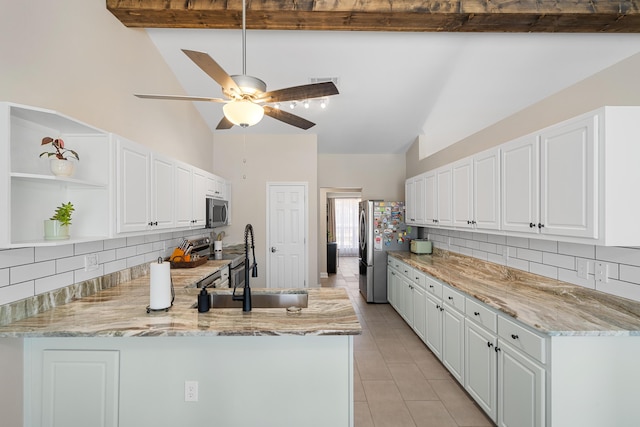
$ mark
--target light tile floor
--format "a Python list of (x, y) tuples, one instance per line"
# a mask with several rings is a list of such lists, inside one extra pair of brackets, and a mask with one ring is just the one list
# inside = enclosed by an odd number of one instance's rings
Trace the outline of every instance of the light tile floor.
[(494, 425), (438, 360), (389, 304), (367, 304), (358, 292), (358, 257), (340, 257), (337, 274), (331, 274), (328, 279), (320, 280), (323, 287), (346, 287), (363, 328), (363, 334), (354, 338), (355, 367), (354, 390), (355, 427), (477, 427)]

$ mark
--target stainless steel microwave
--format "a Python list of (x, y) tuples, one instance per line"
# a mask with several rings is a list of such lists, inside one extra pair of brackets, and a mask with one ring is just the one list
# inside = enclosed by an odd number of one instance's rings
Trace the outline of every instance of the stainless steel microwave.
[(222, 226), (226, 226), (228, 223), (228, 201), (207, 197), (206, 200), (206, 228), (213, 228)]

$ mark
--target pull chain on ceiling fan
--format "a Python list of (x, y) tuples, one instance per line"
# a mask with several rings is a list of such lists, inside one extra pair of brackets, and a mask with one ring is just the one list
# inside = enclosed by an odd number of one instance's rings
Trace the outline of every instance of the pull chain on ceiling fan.
[(284, 123), (307, 130), (316, 124), (298, 116), (265, 104), (299, 100), (305, 100), (335, 95), (339, 93), (334, 83), (330, 81), (291, 87), (270, 92), (266, 92), (266, 83), (260, 79), (246, 74), (246, 0), (243, 0), (242, 17), (242, 75), (230, 75), (206, 53), (183, 49), (182, 50), (194, 63), (221, 86), (223, 93), (228, 99), (186, 96), (134, 94), (139, 98), (156, 99), (198, 101), (224, 103), (223, 110), (224, 116), (215, 128), (219, 130), (229, 129), (235, 125), (246, 127), (258, 124), (265, 114)]

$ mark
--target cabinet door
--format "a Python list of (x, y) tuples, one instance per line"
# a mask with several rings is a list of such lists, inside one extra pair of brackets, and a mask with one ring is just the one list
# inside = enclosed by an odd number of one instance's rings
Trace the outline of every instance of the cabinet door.
[(193, 210), (192, 215), (193, 217), (191, 225), (197, 227), (204, 227), (206, 220), (206, 203), (207, 181), (207, 173), (197, 169), (193, 169)]
[(452, 183), (453, 225), (457, 227), (466, 228), (472, 228), (474, 224), (473, 205), (473, 159), (469, 157), (455, 163), (452, 167)]
[(150, 217), (150, 160), (151, 152), (143, 146), (118, 138), (117, 142), (118, 160), (117, 188), (118, 192), (118, 210), (117, 229), (119, 233), (145, 230), (149, 229)]
[(442, 317), (442, 361), (445, 366), (456, 379), (462, 384), (464, 380), (464, 316), (455, 310), (445, 305)]
[(437, 179), (437, 224), (443, 226), (449, 226), (453, 225), (452, 193), (452, 170), (450, 166), (447, 166), (436, 171)]
[(434, 170), (426, 174), (424, 178), (425, 215), (425, 225), (430, 226), (437, 225), (438, 212), (437, 185), (437, 178)]
[(425, 224), (425, 216), (426, 212), (425, 203), (425, 177), (421, 175), (415, 179), (414, 187), (415, 189), (414, 202), (415, 200), (415, 217), (417, 225), (421, 225)]
[(492, 149), (474, 156), (473, 174), (474, 178), (473, 199), (474, 209), (473, 207), (475, 226), (478, 229), (490, 229), (495, 230), (500, 229), (500, 149)]
[(176, 196), (175, 200), (176, 208), (176, 225), (180, 227), (187, 227), (192, 225), (193, 215), (193, 186), (192, 169), (189, 165), (177, 164), (175, 172), (176, 174)]
[(80, 427), (93, 426), (114, 427), (118, 426), (119, 362), (119, 351), (83, 351), (45, 350), (43, 354), (42, 377), (42, 399), (41, 418), (43, 427)]
[(413, 319), (414, 315), (413, 310), (413, 285), (409, 279), (403, 275), (402, 278), (402, 287), (401, 285), (403, 295), (402, 300), (402, 315), (405, 320), (409, 326), (413, 327)]
[(426, 344), (439, 359), (442, 359), (442, 313), (443, 309), (441, 300), (430, 295), (427, 295), (426, 304), (427, 319), (426, 332)]
[(170, 228), (175, 226), (174, 203), (175, 182), (174, 175), (174, 164), (172, 160), (153, 154), (151, 160), (151, 222), (153, 228)]
[(501, 340), (498, 340), (498, 427), (543, 427), (545, 423), (545, 411), (544, 407), (545, 397), (545, 370), (528, 357), (524, 355)]
[(416, 224), (416, 218), (415, 211), (416, 213), (415, 196), (415, 182), (413, 177), (405, 181), (405, 193), (406, 223), (414, 225)]
[(464, 386), (467, 391), (494, 422), (497, 420), (497, 355), (495, 349), (497, 342), (497, 337), (471, 321), (467, 320), (465, 324), (465, 357)]
[(542, 133), (540, 141), (540, 195), (541, 199), (540, 212), (541, 233), (580, 237), (597, 238), (596, 205), (596, 137), (595, 133), (597, 114), (562, 126), (553, 127)]
[(396, 296), (396, 290), (397, 286), (396, 285), (397, 273), (395, 269), (389, 266), (388, 265), (387, 276), (387, 295), (389, 303), (398, 311)]
[(501, 167), (502, 171), (502, 230), (538, 233), (539, 213), (539, 170), (538, 137), (534, 135), (529, 135), (506, 144), (501, 147), (502, 157)]
[(414, 284), (413, 289), (412, 301), (413, 303), (413, 328), (416, 334), (424, 341), (426, 340), (426, 321), (427, 323), (426, 314), (426, 294), (424, 290)]

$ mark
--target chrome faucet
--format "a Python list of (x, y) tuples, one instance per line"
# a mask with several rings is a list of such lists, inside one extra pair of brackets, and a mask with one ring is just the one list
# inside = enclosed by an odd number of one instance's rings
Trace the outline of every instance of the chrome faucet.
[[(255, 260), (255, 249), (253, 228), (251, 224), (246, 224), (244, 235), (245, 257), (245, 278), (243, 291), (243, 295), (236, 295), (237, 282), (234, 286), (233, 295), (232, 299), (236, 301), (242, 301), (243, 312), (248, 312), (252, 310), (251, 301), (251, 292), (249, 282), (249, 268), (251, 269), (251, 277), (258, 277), (257, 268), (257, 264)], [(250, 267), (249, 266), (249, 233), (250, 235), (250, 240), (253, 262)]]

